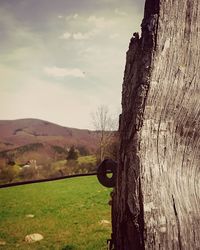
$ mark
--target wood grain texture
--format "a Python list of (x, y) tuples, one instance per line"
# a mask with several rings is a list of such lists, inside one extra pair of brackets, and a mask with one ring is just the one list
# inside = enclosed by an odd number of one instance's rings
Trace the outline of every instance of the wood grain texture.
[(142, 25), (142, 35), (140, 39), (136, 34), (131, 40), (127, 56), (122, 95), (122, 114), (120, 120), (120, 135), (121, 143), (117, 177), (117, 184), (114, 197), (113, 211), (113, 228), (115, 245), (115, 249), (178, 249), (185, 250), (200, 249), (200, 156), (199, 152), (200, 146), (200, 58), (200, 0), (159, 0), (146, 0), (144, 19)]

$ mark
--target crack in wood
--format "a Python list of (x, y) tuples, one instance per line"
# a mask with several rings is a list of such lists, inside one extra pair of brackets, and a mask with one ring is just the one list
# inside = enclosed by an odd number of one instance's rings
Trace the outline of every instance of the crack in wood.
[(176, 207), (175, 202), (175, 200), (172, 194), (172, 198), (174, 213), (176, 218), (178, 233), (178, 239), (179, 245), (179, 249), (182, 250), (181, 235), (180, 223)]

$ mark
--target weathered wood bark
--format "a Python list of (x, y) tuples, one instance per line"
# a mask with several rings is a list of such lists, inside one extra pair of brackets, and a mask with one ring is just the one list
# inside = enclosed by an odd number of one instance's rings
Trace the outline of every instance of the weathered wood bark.
[(199, 152), (200, 146), (200, 21), (200, 0), (146, 0), (145, 13), (142, 25), (142, 35), (140, 39), (136, 33), (131, 40), (127, 56), (122, 95), (122, 114), (120, 120), (120, 156), (117, 175), (117, 184), (114, 197), (113, 208), (113, 229), (115, 245), (115, 249), (119, 250), (150, 249), (183, 249), (187, 250), (200, 249), (200, 156)]

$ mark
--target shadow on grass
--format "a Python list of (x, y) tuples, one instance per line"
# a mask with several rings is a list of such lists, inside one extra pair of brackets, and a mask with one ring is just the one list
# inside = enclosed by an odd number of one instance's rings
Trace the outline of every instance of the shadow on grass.
[(76, 250), (78, 248), (76, 246), (72, 245), (68, 245), (64, 246), (61, 250)]

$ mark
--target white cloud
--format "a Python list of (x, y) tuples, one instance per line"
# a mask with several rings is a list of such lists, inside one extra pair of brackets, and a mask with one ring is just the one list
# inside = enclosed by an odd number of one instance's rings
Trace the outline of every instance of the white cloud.
[(67, 32), (65, 32), (60, 38), (68, 40), (72, 35), (71, 33)]
[(73, 19), (77, 19), (79, 15), (77, 13), (73, 15)]
[(58, 15), (58, 18), (61, 19), (64, 17), (62, 15)]
[(74, 14), (73, 14), (66, 16), (65, 20), (67, 21), (71, 20), (75, 19), (74, 20), (78, 18), (80, 16), (76, 13)]
[(69, 40), (71, 38), (75, 40), (87, 40), (91, 38), (97, 34), (98, 32), (98, 30), (92, 30), (92, 31), (84, 33), (80, 32), (74, 33), (65, 32), (64, 34), (59, 37), (62, 39)]
[(103, 17), (97, 17), (93, 15), (91, 16), (89, 16), (87, 20), (89, 20), (87, 21), (95, 25), (96, 28), (100, 28), (101, 29), (109, 26), (114, 23), (113, 22), (112, 20), (107, 20)]
[(98, 17), (94, 15), (92, 15), (88, 17), (82, 17), (77, 14), (73, 14), (66, 17), (66, 20), (69, 20), (68, 24), (70, 24), (68, 30), (60, 36), (61, 39), (65, 39), (66, 40), (70, 39), (79, 40), (88, 40), (97, 35), (104, 32), (104, 33), (107, 32), (116, 25), (116, 19), (115, 21), (104, 17)]
[(115, 11), (115, 15), (116, 14), (120, 16), (125, 16), (129, 15), (125, 12), (118, 10), (120, 9), (115, 9), (114, 13)]
[(84, 72), (81, 70), (77, 68), (60, 68), (55, 66), (53, 67), (48, 67), (44, 68), (44, 72), (49, 76), (55, 77), (59, 77), (61, 78), (69, 76), (74, 77), (80, 78), (84, 78), (85, 76)]
[(92, 33), (88, 32), (89, 33), (85, 33), (77, 32), (79, 33), (74, 33), (73, 36), (74, 40), (87, 40), (91, 37)]

